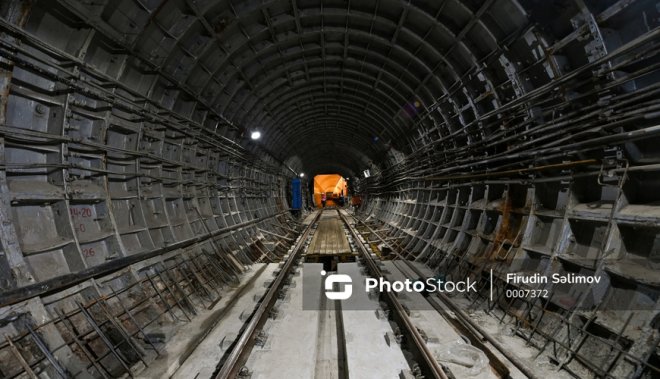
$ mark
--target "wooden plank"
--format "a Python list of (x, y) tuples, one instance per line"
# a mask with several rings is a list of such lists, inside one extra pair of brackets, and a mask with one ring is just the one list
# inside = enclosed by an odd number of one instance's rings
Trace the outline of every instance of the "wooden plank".
[(331, 214), (321, 216), (319, 223), (319, 225), (307, 251), (306, 255), (331, 255), (346, 254), (350, 253), (350, 248), (340, 220), (337, 215)]

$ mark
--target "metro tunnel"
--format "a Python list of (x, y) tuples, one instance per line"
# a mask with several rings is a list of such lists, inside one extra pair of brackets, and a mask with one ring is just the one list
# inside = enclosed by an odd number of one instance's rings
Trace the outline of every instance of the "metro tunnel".
[(660, 379), (660, 26), (660, 3), (650, 0), (0, 0), (0, 378), (401, 378), (565, 378)]

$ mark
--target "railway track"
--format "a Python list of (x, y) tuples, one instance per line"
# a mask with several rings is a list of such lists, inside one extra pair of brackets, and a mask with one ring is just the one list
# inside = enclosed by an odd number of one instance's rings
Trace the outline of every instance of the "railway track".
[[(393, 293), (386, 292), (381, 294), (391, 311), (391, 316), (393, 320), (399, 327), (405, 339), (410, 342), (407, 346), (409, 350), (414, 356), (419, 368), (419, 374), (429, 377), (447, 379), (448, 376), (429, 350), (423, 337), (419, 331), (415, 326), (402, 305)], [(345, 215), (338, 211), (339, 216), (346, 226), (356, 242), (361, 257), (371, 277), (384, 277), (382, 273), (371, 253), (364, 244), (360, 242), (360, 237), (358, 233), (347, 220)]]
[[(430, 298), (431, 310), (411, 311), (411, 300), (391, 292), (369, 293), (359, 286), (363, 278), (393, 277), (415, 279), (425, 275), (415, 265), (405, 261), (380, 262), (355, 226), (359, 221), (340, 210), (325, 210), (318, 212), (297, 239), (269, 287), (248, 319), (240, 334), (226, 351), (214, 374), (214, 378), (271, 378), (304, 377), (341, 379), (352, 377), (451, 378), (465, 377), (459, 362), (447, 363), (438, 358), (438, 350), (448, 339), (463, 338), (487, 356), (488, 368), (472, 376), (476, 378), (535, 378), (534, 373), (525, 365), (499, 350), (500, 346), (490, 341), (487, 334), (462, 318), (463, 314), (447, 299)], [(313, 242), (325, 237), (318, 234), (327, 233), (318, 223), (322, 218), (332, 234), (347, 239), (354, 262), (347, 262), (345, 252), (342, 252), (342, 262), (332, 266), (333, 273), (348, 274), (353, 278), (353, 296), (346, 300), (332, 300), (323, 295), (324, 277), (328, 262), (318, 262)], [(345, 235), (336, 232), (336, 227), (328, 219), (340, 222)], [(456, 317), (446, 320), (447, 310), (455, 311)], [(358, 309), (366, 304), (374, 313)], [(340, 291), (339, 285), (335, 283), (331, 290)], [(314, 306), (309, 307), (309, 296), (313, 298)], [(436, 328), (444, 331), (437, 335), (433, 335)], [(308, 257), (315, 263), (302, 263)], [(413, 301), (428, 301), (419, 297)]]
[[(508, 377), (509, 371), (501, 361), (484, 342), (490, 344), (528, 378), (535, 379), (541, 378), (522, 361), (513, 354), (500, 343), (472, 321), (469, 316), (442, 293), (438, 293), (433, 296), (428, 297), (427, 300), (432, 307), (439, 312), (445, 313), (449, 310), (456, 316), (453, 320), (453, 325), (456, 329), (461, 331), (464, 336), (468, 336), (471, 343), (481, 349), (488, 356), (491, 365), (498, 373), (502, 377)], [(401, 259), (397, 262), (401, 262), (412, 275), (408, 275), (409, 278), (425, 276), (423, 272), (409, 261), (405, 259)], [(399, 258), (400, 256), (387, 240), (370, 227), (364, 222), (356, 218), (355, 220), (369, 230), (370, 234), (374, 236), (383, 243), (389, 246)]]
[(239, 375), (247, 358), (259, 335), (259, 330), (265, 323), (274, 304), (277, 299), (277, 293), (281, 290), (286, 278), (290, 275), (292, 270), (297, 264), (300, 258), (301, 252), (307, 237), (310, 233), (313, 225), (317, 222), (322, 213), (318, 213), (314, 221), (305, 228), (294, 244), (280, 271), (266, 293), (237, 341), (229, 354), (221, 364), (220, 369), (215, 378), (231, 378)]

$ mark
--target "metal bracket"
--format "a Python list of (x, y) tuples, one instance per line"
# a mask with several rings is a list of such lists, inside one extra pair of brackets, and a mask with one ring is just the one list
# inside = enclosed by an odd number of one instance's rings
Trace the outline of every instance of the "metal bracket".
[[(623, 153), (620, 147), (614, 147), (604, 149), (604, 155), (598, 176), (598, 184), (602, 186), (612, 186), (621, 187), (625, 178), (629, 164), (628, 160), (624, 158)], [(623, 168), (625, 169), (623, 171), (619, 170)]]

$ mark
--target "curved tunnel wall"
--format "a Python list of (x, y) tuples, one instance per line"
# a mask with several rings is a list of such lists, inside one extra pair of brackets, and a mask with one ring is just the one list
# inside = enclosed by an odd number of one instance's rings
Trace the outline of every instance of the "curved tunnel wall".
[[(557, 359), (578, 377), (605, 375), (632, 377), (644, 371), (644, 358), (656, 355), (659, 282), (657, 274), (660, 235), (658, 186), (657, 121), (657, 27), (638, 24), (646, 12), (634, 7), (622, 10), (618, 3), (609, 8), (588, 7), (590, 13), (572, 16), (570, 24), (561, 25), (569, 9), (560, 14), (535, 2), (541, 9), (529, 9), (535, 22), (508, 43), (502, 54), (486, 57), (462, 81), (413, 120), (415, 135), (405, 156), (392, 154), (378, 176), (362, 180), (358, 187), (370, 199), (361, 213), (388, 230), (387, 237), (405, 258), (424, 262), (449, 278), (472, 278), (488, 284), (493, 269), (494, 301), (489, 301), (489, 284), (473, 302), (502, 310), (528, 329), (519, 335), (542, 346), (558, 346)], [(603, 282), (578, 291), (571, 285), (549, 286), (551, 301), (542, 306), (536, 301), (512, 301), (504, 296), (506, 289), (514, 288), (506, 281), (506, 273), (599, 275)], [(630, 363), (619, 359), (611, 353), (621, 344)]]
[[(222, 128), (220, 121), (204, 126), (199, 122), (204, 113), (181, 115), (133, 91), (120, 81), (104, 76), (96, 70), (66, 71), (55, 63), (76, 58), (51, 51), (40, 51), (36, 39), (21, 42), (22, 53), (15, 54), (8, 98), (4, 114), (7, 133), (4, 148), (6, 210), (14, 222), (7, 232), (17, 241), (32, 272), (16, 273), (16, 280), (41, 281), (121, 257), (149, 251), (206, 234), (206, 228), (217, 230), (273, 216), (284, 210), (281, 179), (285, 173), (277, 164), (248, 155), (241, 146), (219, 135), (213, 128)], [(80, 260), (77, 253), (86, 249), (87, 241), (96, 245), (95, 254), (90, 253)], [(58, 245), (59, 258), (47, 253)], [(74, 82), (70, 78), (71, 74), (79, 77)], [(202, 219), (208, 220), (203, 228)]]
[[(234, 284), (247, 263), (272, 260), (286, 251), (287, 245), (261, 230), (287, 235), (292, 227), (284, 194), (291, 170), (267, 154), (255, 155), (241, 140), (238, 128), (213, 109), (209, 108), (148, 62), (133, 56), (127, 46), (119, 45), (77, 19), (60, 4), (14, 1), (2, 3), (2, 60), (0, 70), (0, 121), (2, 125), (2, 173), (0, 177), (2, 232), (1, 274), (2, 334), (14, 338), (15, 351), (5, 341), (0, 348), (0, 376), (7, 377), (27, 371), (15, 363), (17, 351), (42, 375), (120, 375), (123, 369), (136, 363), (144, 352), (123, 351), (121, 356), (111, 354), (111, 347), (103, 347), (102, 332), (115, 344), (128, 332), (145, 339), (152, 333), (159, 335), (180, 320), (189, 320), (200, 307), (220, 299), (223, 287)], [(72, 335), (94, 341), (98, 359), (108, 372), (93, 370), (99, 365), (75, 345)], [(118, 326), (104, 311), (131, 313), (129, 324)]]
[[(114, 271), (108, 282), (143, 283), (160, 271), (195, 256), (219, 267), (210, 278), (224, 284), (240, 266), (259, 259), (277, 240), (259, 230), (286, 231), (286, 182), (294, 173), (338, 173), (356, 178), (368, 167), (374, 176), (352, 184), (365, 198), (362, 214), (383, 223), (405, 254), (449, 274), (481, 276), (491, 266), (502, 270), (603, 272), (608, 284), (595, 293), (567, 294), (567, 302), (611, 305), (619, 301), (635, 307), (656, 306), (658, 282), (654, 273), (660, 233), (657, 189), (658, 161), (657, 66), (658, 8), (646, 1), (342, 1), (133, 1), (10, 1), (0, 4), (3, 19), (0, 76), (0, 119), (3, 125), (3, 168), (1, 178), (3, 302), (13, 312), (52, 317), (55, 308), (76, 309), (75, 299), (92, 299), (108, 290), (95, 279)], [(652, 350), (643, 339), (656, 328), (651, 312), (638, 314), (625, 334), (626, 349), (638, 357)], [(570, 322), (562, 327), (587, 329), (581, 315), (568, 311)], [(246, 131), (260, 129), (264, 140), (256, 144), (244, 141)], [(617, 331), (623, 321), (615, 317), (600, 322), (604, 330)], [(586, 339), (597, 348), (612, 336), (604, 333)], [(552, 339), (553, 321), (539, 325), (543, 338)], [(624, 375), (639, 365), (611, 363)], [(64, 283), (72, 289), (51, 294)]]

